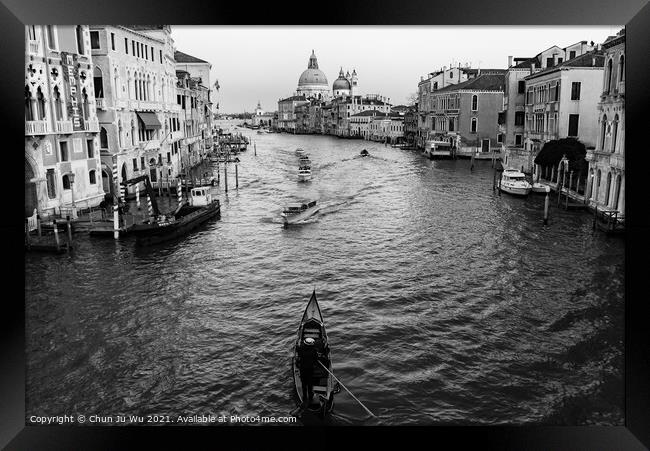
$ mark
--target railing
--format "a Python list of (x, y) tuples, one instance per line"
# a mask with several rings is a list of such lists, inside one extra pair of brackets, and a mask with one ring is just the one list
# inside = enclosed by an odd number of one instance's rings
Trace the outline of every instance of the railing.
[(99, 132), (99, 124), (97, 120), (95, 119), (96, 120), (85, 121), (84, 124), (84, 130), (91, 132)]
[(41, 135), (46, 134), (50, 132), (49, 127), (50, 129), (48, 122), (44, 120), (40, 121), (25, 121), (25, 135)]
[(72, 121), (68, 120), (64, 121), (56, 121), (56, 132), (59, 133), (72, 133), (73, 131), (73, 126)]
[(105, 110), (106, 108), (105, 99), (103, 98), (97, 98), (95, 99), (96, 103), (96, 108), (100, 110)]

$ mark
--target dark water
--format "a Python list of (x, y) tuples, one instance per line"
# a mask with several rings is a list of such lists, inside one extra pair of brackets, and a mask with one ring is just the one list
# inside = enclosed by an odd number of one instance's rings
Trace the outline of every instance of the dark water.
[[(84, 414), (206, 414), (284, 416), (295, 407), (290, 364), (295, 330), (312, 290), (315, 286), (331, 342), (333, 367), (337, 376), (385, 424), (623, 424), (623, 241), (592, 232), (589, 214), (552, 209), (549, 226), (542, 226), (543, 196), (521, 199), (493, 193), (490, 162), (478, 162), (471, 173), (468, 160), (431, 162), (418, 153), (379, 144), (318, 136), (260, 135), (248, 132), (258, 147), (241, 155), (239, 191), (234, 191), (234, 172), (229, 172), (230, 193), (214, 189), (222, 202), (222, 216), (182, 240), (142, 250), (129, 239), (117, 242), (78, 235), (76, 251), (71, 256), (26, 255), (27, 381), (27, 415)], [(303, 224), (283, 230), (279, 215), (284, 203), (316, 198), (324, 210)], [(339, 393), (330, 423), (339, 424), (368, 424), (368, 415), (346, 392)], [(313, 162), (313, 181), (298, 183), (296, 147), (304, 147)], [(371, 157), (357, 156), (366, 147)]]

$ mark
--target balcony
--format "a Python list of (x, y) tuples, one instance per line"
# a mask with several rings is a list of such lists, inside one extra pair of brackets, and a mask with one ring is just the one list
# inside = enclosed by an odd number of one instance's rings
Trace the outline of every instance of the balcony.
[(30, 54), (39, 55), (41, 52), (41, 41), (39, 40), (29, 40), (28, 43), (29, 52)]
[(59, 120), (55, 122), (56, 130), (57, 133), (65, 134), (69, 134), (73, 132), (73, 125), (71, 120), (61, 121)]
[(96, 118), (88, 121), (84, 121), (84, 130), (88, 132), (99, 132), (99, 124), (97, 119)]
[(140, 141), (139, 144), (140, 149), (148, 151), (148, 150), (152, 150), (160, 148), (160, 140), (156, 139), (151, 139), (153, 140), (145, 141)]
[(103, 98), (97, 98), (95, 99), (96, 103), (96, 108), (99, 110), (106, 110), (106, 106), (105, 99)]
[(610, 155), (610, 166), (617, 169), (624, 170), (625, 166), (624, 155), (615, 153), (614, 153)]
[(44, 121), (25, 121), (25, 135), (27, 136), (40, 135), (44, 135), (50, 133), (50, 129), (49, 125), (47, 121), (43, 120)]
[(131, 100), (130, 99), (129, 104), (130, 109), (135, 110), (162, 110), (162, 104), (158, 102), (132, 100)]

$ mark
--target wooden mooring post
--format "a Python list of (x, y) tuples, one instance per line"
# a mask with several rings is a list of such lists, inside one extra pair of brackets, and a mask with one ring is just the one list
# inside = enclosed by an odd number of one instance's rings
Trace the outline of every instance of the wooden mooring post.
[(68, 239), (68, 247), (71, 247), (72, 243), (72, 228), (71, 223), (70, 216), (67, 216), (66, 219), (66, 223)]
[(227, 173), (227, 165), (225, 162), (224, 167), (224, 181), (225, 193), (229, 192), (228, 191)]
[(57, 223), (56, 220), (53, 220), (53, 229), (56, 247), (58, 251), (59, 247), (60, 249), (60, 241)]
[(29, 227), (29, 221), (27, 217), (25, 220), (25, 240), (28, 250), (31, 248), (31, 243)]
[(550, 201), (550, 187), (548, 186), (547, 185), (545, 189), (546, 193), (545, 197), (544, 216), (543, 221), (544, 225), (548, 225), (548, 213)]
[(37, 235), (40, 237), (42, 235), (41, 222), (40, 215), (37, 215)]
[(235, 163), (235, 168), (236, 184), (236, 189), (238, 189), (238, 164)]

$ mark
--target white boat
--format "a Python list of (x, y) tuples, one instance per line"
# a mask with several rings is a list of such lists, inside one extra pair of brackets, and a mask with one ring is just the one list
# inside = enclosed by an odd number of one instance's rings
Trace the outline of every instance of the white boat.
[(499, 187), (501, 191), (514, 195), (526, 196), (530, 194), (532, 187), (530, 183), (525, 178), (525, 174), (515, 169), (505, 169), (502, 174)]
[(303, 155), (304, 156), (300, 156), (299, 161), (300, 165), (310, 165), (310, 160), (307, 156)]
[(292, 224), (306, 219), (318, 212), (320, 208), (316, 203), (316, 201), (311, 201), (311, 202), (300, 204), (295, 204), (285, 207), (281, 215), (283, 217), (285, 225)]
[(297, 153), (295, 154), (301, 155), (305, 154), (305, 150), (301, 148), (297, 148), (295, 152)]
[(542, 183), (536, 182), (532, 184), (532, 188), (531, 188), (533, 193), (541, 193), (545, 195), (547, 187), (549, 186)]
[(311, 171), (311, 167), (307, 165), (301, 165), (298, 170), (298, 175), (299, 181), (306, 181), (310, 179), (311, 179), (312, 172)]

